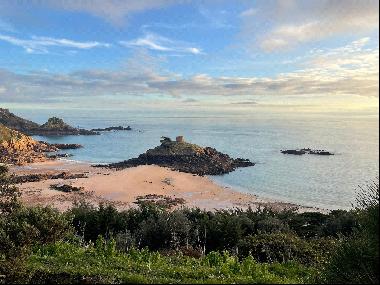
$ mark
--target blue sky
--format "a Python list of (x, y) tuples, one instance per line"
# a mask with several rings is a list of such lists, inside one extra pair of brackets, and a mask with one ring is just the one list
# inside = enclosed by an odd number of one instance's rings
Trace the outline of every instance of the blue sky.
[(330, 106), (344, 108), (378, 107), (378, 34), (379, 6), (378, 1), (336, 1), (332, 0), (312, 1), (228, 1), (120, 0), (41, 0), (21, 1), (1, 0), (0, 5), (0, 101), (3, 105), (32, 106), (36, 105), (75, 107), (83, 105), (95, 107), (120, 108), (124, 106), (205, 107), (253, 108), (258, 105), (308, 105), (323, 108)]

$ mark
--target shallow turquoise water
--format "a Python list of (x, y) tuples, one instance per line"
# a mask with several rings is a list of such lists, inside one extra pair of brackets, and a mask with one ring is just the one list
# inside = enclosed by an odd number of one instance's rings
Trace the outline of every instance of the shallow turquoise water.
[[(134, 157), (157, 145), (161, 136), (169, 136), (184, 135), (187, 141), (201, 145), (213, 147), (234, 157), (245, 157), (257, 163), (254, 167), (240, 169), (229, 174), (211, 178), (218, 183), (267, 198), (330, 209), (349, 208), (354, 201), (356, 185), (362, 185), (378, 176), (379, 168), (379, 136), (378, 113), (370, 114), (327, 113), (323, 114), (298, 113), (276, 113), (260, 110), (248, 113), (238, 112), (147, 112), (59, 110), (11, 110), (24, 117), (42, 123), (50, 116), (57, 115), (72, 125), (88, 128), (129, 125), (135, 130), (120, 132), (106, 132), (99, 136), (76, 136), (52, 138), (36, 137), (38, 139), (60, 143), (78, 143), (84, 145), (83, 149), (69, 151), (74, 154), (74, 160), (100, 163), (115, 162)], [(300, 147), (324, 149), (335, 152), (335, 156), (316, 156), (308, 155), (300, 156), (282, 155), (279, 150)]]

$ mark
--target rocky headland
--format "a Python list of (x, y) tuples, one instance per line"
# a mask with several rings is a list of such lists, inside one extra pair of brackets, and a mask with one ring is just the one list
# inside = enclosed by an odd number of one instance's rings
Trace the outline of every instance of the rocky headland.
[(29, 120), (20, 117), (10, 112), (8, 109), (0, 108), (0, 123), (7, 127), (21, 132), (27, 135), (34, 136), (32, 135), (47, 136), (57, 136), (80, 135), (98, 135), (102, 132), (111, 131), (129, 131), (133, 129), (129, 126), (126, 127), (122, 126), (114, 126), (103, 128), (97, 128), (89, 130), (78, 128), (73, 127), (65, 123), (62, 119), (55, 117), (49, 118), (47, 122), (41, 125)]
[(240, 167), (245, 167), (252, 166), (255, 164), (247, 159), (238, 158), (234, 159), (227, 155), (217, 151), (216, 149), (209, 147), (203, 147), (183, 141), (183, 137), (177, 137), (176, 141), (163, 137), (161, 141), (161, 145), (149, 150), (135, 158), (120, 162), (106, 165), (96, 165), (96, 167), (103, 167), (117, 169), (122, 169), (139, 166), (140, 165), (155, 165), (167, 167), (173, 170), (200, 175), (219, 175), (231, 172)]
[(0, 124), (2, 124), (7, 127), (18, 131), (22, 133), (30, 135), (32, 131), (33, 132), (37, 131), (40, 126), (40, 125), (34, 122), (19, 117), (12, 113), (7, 109), (0, 108)]
[(94, 131), (77, 128), (71, 126), (65, 123), (62, 119), (55, 117), (50, 118), (47, 122), (41, 125), (38, 124), (29, 120), (24, 119), (12, 113), (7, 109), (0, 108), (0, 123), (9, 128), (20, 132), (30, 136), (34, 135), (47, 136), (55, 136), (78, 135), (98, 135), (99, 133)]
[(308, 148), (303, 148), (301, 149), (297, 149), (281, 150), (281, 153), (285, 154), (298, 155), (310, 154), (313, 155), (334, 155), (334, 153), (324, 150), (315, 150)]
[(0, 123), (0, 162), (12, 164), (21, 165), (28, 163), (44, 161), (48, 159), (46, 152), (52, 152), (57, 151), (57, 148), (34, 140), (34, 139), (17, 131), (8, 128)]

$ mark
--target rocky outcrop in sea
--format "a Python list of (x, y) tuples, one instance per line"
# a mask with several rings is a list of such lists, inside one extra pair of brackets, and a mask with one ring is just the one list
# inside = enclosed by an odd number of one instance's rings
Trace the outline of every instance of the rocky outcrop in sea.
[(297, 149), (281, 150), (281, 153), (285, 154), (298, 155), (310, 154), (313, 155), (334, 155), (334, 153), (324, 150), (315, 150), (308, 148), (303, 148), (301, 149)]
[(98, 128), (90, 130), (93, 131), (98, 132), (115, 131), (129, 131), (133, 129), (129, 126), (125, 127), (121, 126), (111, 126), (113, 127), (102, 128)]
[(116, 163), (105, 165), (97, 165), (97, 167), (104, 167), (117, 169), (121, 169), (143, 165), (156, 165), (170, 168), (173, 170), (201, 175), (219, 175), (231, 172), (240, 167), (245, 167), (252, 166), (255, 164), (247, 159), (237, 158), (235, 159), (210, 147), (203, 147), (183, 141), (183, 137), (177, 137), (176, 142), (164, 137), (161, 141), (161, 145), (149, 150), (135, 158)]
[(33, 135), (52, 136), (56, 136), (77, 135), (96, 135), (100, 133), (94, 131), (76, 128), (73, 127), (67, 124), (61, 119), (56, 117), (53, 117), (48, 119), (48, 120), (45, 124), (41, 125), (37, 131), (37, 133), (33, 133)]
[(52, 147), (54, 147), (60, 150), (77, 149), (82, 148), (83, 146), (79, 144), (68, 144), (52, 143), (48, 143), (44, 141), (40, 141), (38, 142), (43, 143)]

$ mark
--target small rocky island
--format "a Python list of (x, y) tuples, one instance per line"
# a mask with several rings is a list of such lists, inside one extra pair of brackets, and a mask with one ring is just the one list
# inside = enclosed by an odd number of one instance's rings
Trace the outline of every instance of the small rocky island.
[(121, 126), (113, 126), (111, 127), (103, 128), (99, 128), (93, 129), (90, 131), (98, 132), (115, 131), (129, 131), (133, 129), (129, 126), (125, 127)]
[(99, 133), (89, 130), (75, 128), (67, 124), (61, 119), (56, 117), (53, 117), (48, 119), (48, 120), (45, 124), (41, 125), (36, 134), (35, 132), (34, 135), (53, 136), (57, 136), (78, 135), (96, 135)]
[(183, 137), (179, 135), (174, 142), (170, 138), (162, 137), (161, 141), (161, 145), (149, 150), (135, 158), (120, 162), (106, 165), (96, 165), (96, 167), (104, 167), (108, 168), (121, 169), (139, 166), (140, 165), (156, 165), (170, 168), (174, 170), (200, 175), (219, 175), (231, 172), (240, 167), (245, 167), (252, 166), (255, 164), (247, 159), (238, 158), (234, 159), (227, 155), (217, 151), (216, 149), (209, 147), (203, 147), (193, 144), (184, 141)]
[(313, 155), (334, 155), (334, 153), (324, 150), (315, 150), (308, 148), (303, 148), (301, 149), (297, 149), (281, 150), (281, 153), (285, 154), (298, 155), (310, 154)]

